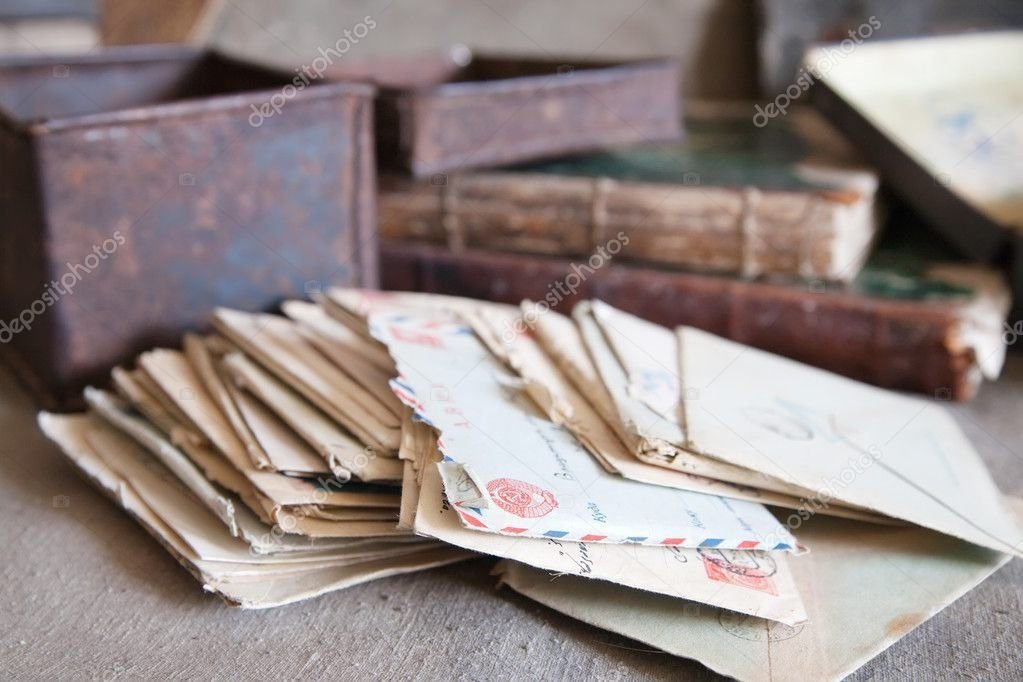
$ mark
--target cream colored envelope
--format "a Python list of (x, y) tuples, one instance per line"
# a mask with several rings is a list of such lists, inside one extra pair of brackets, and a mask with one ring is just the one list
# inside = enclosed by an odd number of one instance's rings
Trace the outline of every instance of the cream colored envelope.
[(294, 322), (280, 316), (252, 314), (218, 308), (211, 319), (215, 327), (257, 361), (356, 436), (365, 444), (376, 449), (383, 455), (396, 453), (400, 440), (400, 418), (358, 383), (333, 364), (301, 336)]
[(845, 677), (985, 579), (1009, 560), (1009, 556), (921, 528), (885, 526), (818, 516), (803, 524), (801, 537), (814, 551), (789, 563), (807, 607), (808, 622), (793, 627), (596, 581), (588, 581), (572, 576), (557, 577), (519, 563), (506, 562), (498, 567), (502, 581), (521, 593), (549, 607), (596, 626), (622, 634), (678, 656), (697, 660), (718, 673), (749, 682), (778, 682), (810, 680), (838, 680)]
[(330, 466), (338, 474), (345, 472), (367, 482), (395, 481), (401, 476), (401, 463), (392, 458), (386, 457), (363, 445), (317, 408), (288, 386), (241, 353), (228, 353), (223, 360), (224, 370), (238, 387), (256, 397), (309, 444)]
[[(115, 367), (111, 373), (111, 383), (121, 398), (138, 410), (149, 420), (151, 424), (173, 440), (189, 437), (183, 432), (174, 433), (186, 419), (183, 415), (175, 415), (167, 405), (142, 384), (143, 373), (139, 370), (127, 370), (121, 367)], [(202, 439), (195, 433), (196, 440)]]
[[(325, 538), (349, 538), (369, 536), (390, 536), (402, 533), (391, 520), (340, 520), (341, 515), (329, 516), (332, 507), (398, 508), (398, 490), (368, 488), (359, 483), (337, 481), (330, 476), (320, 476), (315, 480), (283, 475), (277, 472), (259, 470), (244, 456), (238, 457), (239, 467), (234, 466), (217, 450), (185, 439), (179, 444), (193, 464), (203, 472), (181, 473), (177, 468), (171, 467), (191, 488), (198, 482), (197, 494), (203, 495), (201, 485), (209, 486), (203, 476), (235, 493), (265, 523), (278, 525), (287, 532)], [(104, 418), (162, 459), (184, 459), (175, 447), (143, 420), (126, 413), (115, 402), (114, 397), (91, 388), (87, 394), (90, 402)], [(223, 434), (218, 434), (213, 413), (199, 408), (203, 403), (196, 398), (205, 390), (193, 376), (179, 367), (177, 373), (159, 372), (181, 408), (194, 416), (203, 435), (209, 439), (223, 441)]]
[(302, 476), (335, 475), (342, 479), (350, 475), (350, 471), (341, 467), (331, 467), (326, 459), (320, 456), (285, 423), (265, 405), (250, 394), (227, 382), (226, 392), (237, 409), (238, 415), (265, 455), (270, 469), (284, 474)]
[[(908, 397), (867, 385), (708, 334), (692, 328), (680, 328), (676, 342), (679, 407), (677, 417), (658, 415), (652, 407), (670, 405), (670, 390), (664, 386), (672, 370), (661, 355), (667, 346), (663, 329), (599, 302), (577, 307), (577, 320), (602, 376), (630, 424), (652, 424), (639, 430), (649, 451), (666, 454), (672, 449), (742, 471), (758, 472), (761, 487), (774, 480), (798, 489), (817, 506), (840, 504), (932, 528), (1002, 551), (1023, 553), (1023, 533), (1001, 506), (1000, 496), (978, 456), (946, 410), (936, 402)], [(609, 352), (628, 359), (608, 360)]]
[(186, 334), (183, 340), (183, 348), (186, 359), (201, 380), (207, 391), (231, 426), (257, 468), (283, 471), (273, 463), (244, 417), (237, 402), (237, 397), (218, 369), (217, 360), (211, 348), (211, 344), (207, 344), (206, 340), (194, 334)]
[(459, 508), (461, 521), (483, 532), (597, 542), (730, 548), (757, 548), (795, 551), (796, 541), (760, 504), (636, 483), (605, 473), (572, 434), (543, 417), (522, 390), (520, 380), (509, 374), (466, 325), (403, 313), (370, 316), (372, 333), (387, 345), (398, 366), (399, 378), (391, 383), (400, 398), (441, 433), (440, 446), (447, 459), (440, 468), (449, 500)]
[[(387, 542), (354, 543), (308, 552), (289, 552), (284, 556), (254, 555), (244, 543), (230, 536), (226, 528), (188, 493), (141, 455), (129, 457), (133, 444), (93, 415), (55, 415), (41, 413), (38, 421), (46, 434), (58, 443), (77, 468), (141, 523), (179, 562), (202, 582), (204, 588), (243, 608), (264, 608), (282, 605), (385, 576), (411, 572), (470, 558), (467, 552), (430, 543)], [(156, 495), (159, 514), (140, 490)]]
[(513, 559), (557, 573), (583, 576), (598, 581), (608, 581), (680, 599), (689, 599), (794, 625), (805, 620), (805, 611), (792, 581), (790, 565), (801, 558), (788, 559), (787, 553), (565, 542), (560, 540), (504, 536), (473, 531), (460, 524), (455, 510), (444, 499), (441, 479), (434, 464), (426, 467), (415, 520), (415, 530), (418, 534), (486, 554)]
[[(191, 460), (163, 439), (156, 429), (144, 420), (127, 413), (126, 408), (114, 395), (88, 386), (84, 392), (85, 400), (97, 415), (121, 432), (128, 434), (140, 445), (150, 451), (193, 495), (229, 529), (232, 535), (239, 535), (235, 504), (203, 475)], [(90, 431), (99, 431), (99, 427), (94, 424)]]
[(573, 314), (586, 348), (615, 407), (625, 443), (637, 458), (647, 463), (719, 480), (798, 497), (810, 496), (812, 492), (766, 475), (696, 454), (685, 449), (685, 429), (677, 417), (680, 393), (676, 393), (674, 403), (667, 398), (669, 378), (677, 383), (676, 364), (669, 359), (677, 354), (672, 331), (594, 301), (582, 302), (575, 307)]
[[(124, 434), (97, 424), (83, 433), (95, 456), (99, 458), (142, 498), (149, 507), (168, 524), (199, 558), (212, 561), (240, 563), (279, 564), (309, 560), (309, 555), (297, 557), (295, 553), (261, 555), (251, 552), (249, 546), (238, 538), (238, 533), (227, 533), (206, 507), (189, 494), (176, 476), (150, 456)], [(318, 561), (357, 558), (366, 554), (367, 546), (354, 549), (345, 547), (316, 552), (312, 557)]]
[(870, 386), (691, 328), (678, 329), (683, 408), (688, 449), (819, 492), (819, 496), (879, 512), (1004, 552), (1023, 556), (1023, 532), (1003, 504), (1001, 495), (975, 450), (947, 409), (935, 400), (910, 397)]
[[(526, 334), (509, 335), (501, 332), (525, 324), (525, 318), (503, 314), (482, 314), (479, 319), (499, 335), (505, 348), (506, 359), (526, 382), (527, 389), (551, 420), (568, 428), (609, 471), (638, 482), (747, 500), (797, 510), (806, 508), (806, 501), (793, 496), (730, 483), (646, 463), (635, 458), (619, 437), (621, 422), (614, 410), (613, 404), (588, 355), (578, 330), (571, 320), (550, 310), (533, 320), (533, 328), (539, 330), (540, 342)], [(820, 511), (834, 515), (878, 522), (889, 522), (885, 516), (830, 505)], [(614, 422), (608, 423), (599, 412), (609, 412)], [(527, 314), (531, 307), (527, 302), (522, 308)]]
[[(291, 504), (316, 503), (316, 496), (308, 484), (301, 479), (282, 475), (274, 471), (257, 470), (245, 453), (241, 443), (183, 355), (178, 351), (162, 350), (147, 352), (140, 357), (140, 364), (160, 387), (171, 402), (186, 415), (196, 428), (219, 452), (224, 454), (229, 463), (268, 496), (281, 504)], [(394, 476), (400, 476), (400, 466), (394, 466)], [(287, 495), (279, 499), (275, 494)], [(371, 462), (383, 458), (370, 458)]]
[(298, 324), (298, 330), (306, 339), (336, 365), (352, 376), (355, 380), (384, 404), (396, 415), (401, 415), (402, 405), (387, 388), (387, 382), (394, 374), (394, 363), (379, 344), (365, 338), (329, 316), (320, 305), (303, 301), (292, 300), (282, 303), (282, 311)]
[(461, 297), (423, 293), (390, 291), (386, 292), (361, 289), (330, 288), (325, 296), (319, 296), (317, 300), (328, 315), (376, 343), (368, 329), (368, 319), (371, 314), (382, 312), (429, 312), (441, 319), (453, 320), (458, 314), (475, 310), (480, 305), (498, 305)]

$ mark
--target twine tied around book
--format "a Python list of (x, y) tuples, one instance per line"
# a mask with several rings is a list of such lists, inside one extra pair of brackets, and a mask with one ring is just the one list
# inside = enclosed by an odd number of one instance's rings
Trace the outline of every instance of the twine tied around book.
[(445, 233), (448, 246), (452, 252), (458, 252), (464, 250), (466, 241), (464, 229), (457, 210), (459, 177), (455, 174), (447, 177), (447, 181), (441, 188), (441, 216), (442, 226)]
[(610, 190), (615, 184), (613, 180), (605, 177), (598, 177), (593, 179), (591, 184), (590, 217), (591, 251), (595, 251), (600, 244), (606, 241), (607, 215), (607, 198)]
[(740, 236), (740, 252), (738, 258), (742, 278), (753, 279), (762, 272), (753, 253), (753, 240), (759, 237), (759, 223), (756, 213), (761, 197), (760, 191), (754, 187), (744, 187), (741, 194), (741, 211), (738, 225)]

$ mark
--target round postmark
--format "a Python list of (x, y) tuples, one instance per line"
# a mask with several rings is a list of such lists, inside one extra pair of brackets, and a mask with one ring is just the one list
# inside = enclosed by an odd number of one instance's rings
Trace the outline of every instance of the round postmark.
[(772, 577), (777, 570), (777, 564), (768, 554), (761, 552), (729, 550), (711, 550), (698, 548), (698, 552), (709, 579), (728, 584), (744, 589), (749, 589), (777, 596), (778, 592)]
[(535, 518), (542, 517), (558, 507), (558, 503), (552, 492), (543, 489), (530, 483), (514, 479), (504, 478), (491, 480), (487, 485), (487, 490), (494, 502), (503, 510), (521, 518)]
[(790, 639), (800, 634), (805, 624), (791, 626), (749, 615), (723, 609), (719, 611), (718, 620), (721, 627), (732, 636), (750, 641), (780, 641)]
[(698, 553), (704, 561), (715, 565), (723, 570), (735, 575), (752, 578), (767, 578), (773, 576), (777, 571), (777, 562), (766, 552), (746, 550), (697, 548)]

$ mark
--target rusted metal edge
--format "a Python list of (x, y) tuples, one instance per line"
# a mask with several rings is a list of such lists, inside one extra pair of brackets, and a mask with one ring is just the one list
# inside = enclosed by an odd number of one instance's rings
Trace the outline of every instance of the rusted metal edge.
[[(573, 84), (582, 85), (596, 85), (635, 73), (657, 69), (677, 70), (678, 60), (670, 58), (656, 58), (614, 63), (588, 63), (584, 60), (565, 58), (563, 63), (574, 68), (570, 73), (562, 74), (555, 72), (540, 75), (520, 76), (498, 79), (443, 83), (401, 89), (393, 88), (383, 88), (385, 93), (389, 90), (409, 92), (419, 96), (476, 94), (485, 85), (486, 95), (517, 94), (524, 90), (535, 91), (553, 78), (571, 79)], [(556, 64), (562, 60), (545, 58), (540, 61)], [(488, 54), (477, 55), (482, 60), (489, 58)], [(531, 61), (524, 57), (524, 61)]]
[(13, 54), (0, 56), (0, 68), (33, 68), (42, 65), (68, 65), (75, 64), (98, 65), (128, 62), (149, 62), (179, 60), (191, 57), (199, 57), (212, 51), (192, 46), (170, 43), (112, 46), (104, 47), (87, 52)]
[[(119, 125), (149, 121), (159, 116), (186, 117), (210, 112), (245, 108), (252, 104), (265, 101), (281, 88), (266, 88), (233, 94), (210, 96), (120, 109), (113, 111), (40, 120), (29, 120), (14, 118), (0, 108), (0, 125), (20, 134), (35, 136), (87, 126), (106, 125)], [(79, 64), (98, 65), (128, 62), (146, 62), (199, 60), (211, 56), (231, 64), (245, 64), (240, 60), (218, 50), (205, 50), (182, 46), (147, 45), (113, 47), (80, 55), (19, 56), (0, 59), (0, 68), (28, 68), (43, 65), (72, 65)], [(304, 89), (295, 96), (304, 100), (331, 97), (341, 94), (372, 98), (378, 89), (369, 83), (326, 81)], [(283, 87), (294, 77), (286, 71), (273, 67), (259, 65), (267, 74), (281, 77)]]
[[(89, 126), (127, 124), (144, 122), (165, 116), (181, 118), (212, 112), (247, 108), (250, 104), (262, 102), (275, 93), (278, 89), (266, 89), (237, 94), (211, 97), (139, 107), (121, 109), (116, 111), (35, 122), (20, 128), (29, 135), (37, 135)], [(338, 94), (372, 97), (374, 90), (371, 85), (338, 83), (318, 85), (304, 91), (295, 97), (304, 100), (333, 97)]]

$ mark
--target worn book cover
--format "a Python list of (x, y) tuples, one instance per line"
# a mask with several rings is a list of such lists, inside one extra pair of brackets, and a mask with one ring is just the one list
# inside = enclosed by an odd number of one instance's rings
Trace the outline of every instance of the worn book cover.
[(482, 247), (514, 252), (569, 256), (585, 255), (614, 239), (625, 244), (620, 259), (753, 278), (774, 275), (791, 275), (833, 281), (850, 281), (860, 270), (876, 234), (876, 175), (858, 162), (840, 136), (810, 110), (801, 110), (759, 128), (747, 106), (697, 105), (686, 118), (687, 140), (676, 143), (640, 146), (487, 172), (440, 174), (418, 183), (399, 177), (382, 177), (379, 199), (380, 232), (384, 238), (446, 243), (454, 249)]
[(972, 397), (982, 380), (998, 377), (1006, 353), (1003, 335), (1010, 302), (1009, 288), (1001, 272), (984, 266), (946, 260), (947, 252), (893, 229), (851, 285), (827, 284), (817, 280), (757, 281), (624, 263), (616, 259), (586, 260), (533, 256), (478, 249), (453, 251), (442, 246), (385, 241), (382, 245), (381, 274), (384, 288), (459, 295), (515, 303), (529, 298), (566, 313), (580, 300), (595, 298), (665, 326), (688, 325), (879, 386), (927, 393), (941, 399), (963, 400)]

